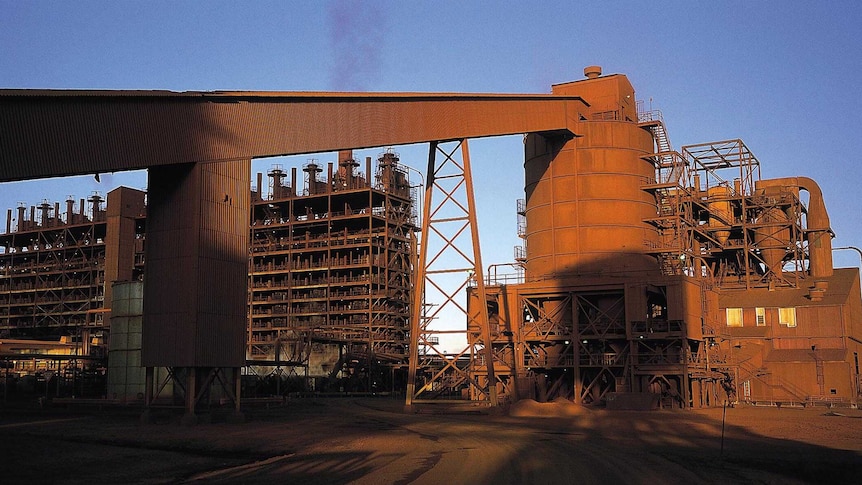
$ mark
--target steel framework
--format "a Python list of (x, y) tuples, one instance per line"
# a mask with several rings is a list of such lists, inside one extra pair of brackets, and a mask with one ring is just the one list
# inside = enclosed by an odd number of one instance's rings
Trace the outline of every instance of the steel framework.
[[(463, 139), (457, 142), (445, 144), (434, 142), (430, 144), (423, 209), (422, 230), (412, 311), (411, 340), (406, 406), (410, 407), (453, 392), (462, 397), (497, 407), (496, 378), (494, 372), (494, 358), (489, 329), (487, 308), (481, 307), (478, 313), (469, 312), (462, 296), (472, 284), (484, 302), (485, 286), (478, 234), (468, 141)], [(467, 345), (450, 353), (440, 347), (440, 337), (444, 337), (446, 345), (458, 345), (459, 336)], [(441, 303), (428, 313), (424, 307), (428, 298)]]

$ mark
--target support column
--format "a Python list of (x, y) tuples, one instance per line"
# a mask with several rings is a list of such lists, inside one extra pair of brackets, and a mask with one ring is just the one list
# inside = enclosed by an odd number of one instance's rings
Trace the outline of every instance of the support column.
[[(142, 337), (142, 364), (146, 367), (169, 367), (187, 370), (185, 389), (186, 416), (194, 416), (197, 397), (204, 391), (196, 388), (196, 374), (206, 369), (241, 368), (245, 362), (247, 327), (249, 217), (250, 212), (250, 160), (169, 165), (149, 168), (146, 261), (144, 289), (144, 317)], [(237, 392), (235, 406), (239, 406), (240, 397)]]
[(197, 400), (196, 368), (187, 368), (184, 407), (184, 414), (182, 418), (182, 424), (187, 425), (192, 425), (197, 424), (197, 417), (195, 413), (195, 408)]
[[(468, 399), (494, 407), (498, 406), (494, 368), (494, 357), (489, 327), (484, 279), (478, 236), (468, 145), (465, 139), (444, 148), (437, 141), (430, 144), (421, 230), (420, 254), (416, 270), (412, 313), (410, 351), (406, 405), (408, 411), (421, 399), (432, 400), (447, 389), (467, 391)], [(463, 318), (464, 330), (432, 328), (431, 324), (440, 314), (450, 318), (449, 311), (458, 318)], [(432, 375), (424, 385), (416, 389), (420, 346), (427, 350), (428, 356), (423, 358), (423, 363), (428, 365)], [(461, 337), (466, 338), (466, 347), (452, 352), (442, 348), (438, 339), (441, 334), (444, 338)], [(479, 301), (478, 312), (469, 312), (462, 299), (470, 285), (475, 285)], [(425, 297), (438, 304), (427, 316), (424, 311)], [(434, 192), (441, 194), (440, 201), (433, 201)], [(429, 247), (434, 247), (435, 254), (429, 258)], [(438, 163), (436, 158), (438, 153), (445, 157)], [(461, 161), (456, 155), (460, 147)], [(444, 343), (451, 348), (453, 341)]]
[(573, 356), (574, 404), (582, 404), (583, 383), (581, 375), (580, 354), (581, 345), (580, 344), (581, 340), (579, 328), (578, 296), (574, 293), (570, 293), (571, 298), (572, 326), (573, 324), (572, 334)]
[(154, 378), (154, 367), (146, 367), (145, 372), (145, 405), (149, 407), (153, 400)]
[(426, 182), (421, 227), (421, 231), (418, 258), (414, 265), (415, 271), (415, 282), (413, 290), (413, 297), (411, 311), (408, 371), (405, 406), (408, 412), (412, 410), (414, 396), (418, 395), (416, 391), (416, 379), (419, 366), (418, 362), (419, 358), (418, 347), (425, 344), (423, 333), (424, 327), (424, 308), (425, 272), (428, 250), (427, 242), (430, 233), (431, 205), (435, 176), (436, 143), (431, 143), (429, 147), (429, 154), (425, 178)]
[(487, 392), (490, 405), (495, 408), (498, 404), (493, 347), (491, 338), (484, 277), (484, 268), (481, 257), (476, 210), (468, 145), (468, 141), (464, 139), (461, 143), (464, 177), (468, 208), (468, 222), (470, 226), (473, 249), (474, 277), (480, 302), (479, 307), (479, 323), (483, 349), (483, 354), (487, 375)]

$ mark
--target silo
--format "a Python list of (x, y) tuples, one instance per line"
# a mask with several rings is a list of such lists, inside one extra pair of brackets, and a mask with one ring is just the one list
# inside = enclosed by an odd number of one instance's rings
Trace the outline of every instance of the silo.
[[(758, 249), (766, 267), (775, 274), (781, 274), (784, 259), (790, 249), (794, 244), (791, 236), (790, 225), (791, 217), (782, 206), (777, 205), (764, 207), (762, 211), (757, 218), (753, 236), (754, 243)], [(767, 186), (757, 192), (764, 197), (779, 199), (787, 188), (794, 192), (798, 199), (798, 189), (793, 187)], [(790, 206), (785, 209), (791, 210)]]
[(652, 134), (638, 125), (633, 89), (624, 75), (597, 77), (595, 67), (584, 71), (588, 79), (552, 87), (554, 94), (579, 95), (589, 104), (578, 116), (573, 139), (530, 134), (525, 141), (526, 243), (527, 250), (526, 267), (527, 279), (538, 280), (566, 275), (596, 273), (634, 273), (657, 270), (656, 260), (645, 254), (645, 249), (658, 243), (658, 233), (643, 220), (656, 215), (655, 199), (641, 187), (655, 179), (654, 166), (643, 157), (654, 152)]
[(708, 225), (712, 227), (727, 228), (714, 231), (714, 235), (718, 242), (722, 245), (726, 243), (729, 237), (730, 233), (729, 229), (733, 222), (733, 213), (730, 200), (731, 196), (731, 189), (726, 185), (719, 185), (708, 188), (707, 192), (709, 216)]

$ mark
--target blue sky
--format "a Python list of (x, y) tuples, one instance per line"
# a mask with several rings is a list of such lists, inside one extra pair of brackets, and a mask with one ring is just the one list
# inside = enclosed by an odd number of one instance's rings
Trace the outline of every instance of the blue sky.
[[(838, 246), (862, 246), (862, 217), (859, 212), (862, 142), (862, 97), (853, 93), (862, 72), (862, 2), (781, 1), (711, 2), (669, 1), (646, 2), (398, 1), (192, 2), (138, 2), (128, 1), (28, 2), (0, 0), (0, 88), (83, 88), (94, 89), (427, 91), (547, 93), (551, 84), (582, 78), (583, 66), (600, 64), (606, 73), (627, 73), (640, 98), (663, 112), (673, 146), (741, 137), (762, 163), (763, 178), (800, 175), (815, 178), (823, 188)], [(515, 199), (523, 197), (523, 153), (519, 137), (471, 141), (471, 156), (475, 171), (484, 264), (510, 261), (515, 243)], [(105, 175), (99, 185), (90, 177), (0, 185), (0, 210), (73, 195), (80, 199), (95, 190), (105, 193), (119, 183), (142, 188), (146, 183), (143, 173)], [(426, 147), (399, 147), (404, 163), (421, 168)], [(859, 265), (855, 252), (835, 252), (836, 266)], [(257, 162), (256, 169), (263, 172), (274, 161)]]

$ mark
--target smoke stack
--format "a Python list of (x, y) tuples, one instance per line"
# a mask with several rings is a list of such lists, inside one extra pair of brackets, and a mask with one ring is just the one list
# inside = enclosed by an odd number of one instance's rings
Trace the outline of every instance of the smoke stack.
[(73, 207), (74, 203), (74, 199), (70, 196), (66, 201), (66, 222), (68, 226), (74, 223)]
[(262, 179), (262, 173), (259, 171), (256, 175), (257, 186), (257, 190), (256, 199), (257, 201), (263, 200)]
[(352, 160), (353, 158), (353, 151), (351, 150), (339, 150), (338, 153), (338, 161), (339, 165), (348, 160)]
[(19, 232), (23, 230), (24, 230), (25, 226), (24, 224), (24, 220), (26, 208), (22, 205), (17, 208), (18, 215), (17, 220), (17, 231)]
[(594, 79), (600, 77), (602, 73), (602, 67), (594, 65), (592, 66), (587, 66), (584, 70), (584, 74), (587, 79)]

